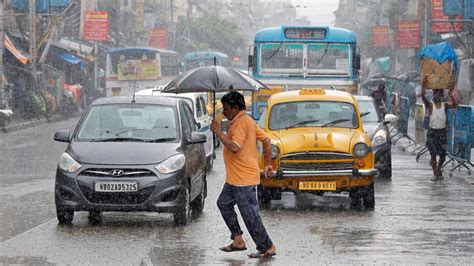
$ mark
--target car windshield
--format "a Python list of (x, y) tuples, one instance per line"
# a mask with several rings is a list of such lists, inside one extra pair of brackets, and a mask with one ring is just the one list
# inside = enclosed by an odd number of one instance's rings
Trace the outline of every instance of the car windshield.
[(75, 138), (79, 141), (126, 141), (149, 142), (163, 142), (176, 140), (178, 136), (178, 125), (175, 107), (160, 105), (150, 105), (125, 104), (121, 105), (107, 105), (93, 106), (86, 115)]
[(303, 101), (301, 102), (290, 102), (278, 104), (272, 107), (270, 112), (269, 129), (272, 130), (276, 130), (300, 127), (324, 127), (328, 126), (332, 127), (349, 128), (357, 128), (359, 125), (358, 120), (354, 106), (350, 103), (331, 101)]
[(373, 101), (358, 101), (359, 109), (362, 117), (361, 118), (363, 123), (375, 123), (380, 121), (379, 116), (378, 112), (377, 114), (377, 109)]

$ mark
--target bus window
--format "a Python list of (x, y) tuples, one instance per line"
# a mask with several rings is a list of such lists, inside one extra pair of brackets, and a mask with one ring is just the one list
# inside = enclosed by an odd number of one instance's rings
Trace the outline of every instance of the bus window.
[(286, 44), (282, 43), (278, 44), (274, 43), (268, 44), (263, 44), (261, 50), (261, 62), (262, 72), (275, 72), (275, 69), (284, 69), (290, 72), (294, 72), (294, 70), (299, 70), (303, 68), (303, 44)]
[(310, 69), (321, 70), (338, 70), (348, 75), (350, 71), (349, 66), (349, 46), (346, 44), (327, 44), (312, 44), (308, 45), (308, 52), (307, 67), (310, 75), (311, 73)]

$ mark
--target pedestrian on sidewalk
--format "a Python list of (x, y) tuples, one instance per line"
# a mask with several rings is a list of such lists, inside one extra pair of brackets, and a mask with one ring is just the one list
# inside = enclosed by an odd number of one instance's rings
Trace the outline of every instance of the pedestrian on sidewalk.
[(222, 131), (218, 123), (214, 120), (211, 125), (211, 130), (224, 145), (223, 152), (226, 174), (225, 184), (217, 201), (218, 207), (225, 222), (231, 233), (232, 243), (219, 249), (225, 252), (241, 251), (247, 249), (246, 244), (242, 236), (243, 232), (240, 226), (234, 208), (236, 204), (249, 233), (256, 245), (258, 252), (249, 254), (249, 258), (273, 257), (276, 253), (276, 248), (267, 233), (261, 218), (257, 197), (257, 187), (260, 183), (260, 172), (258, 164), (258, 152), (256, 146), (256, 140), (261, 141), (263, 146), (265, 170), (264, 174), (266, 179), (271, 176), (273, 169), (271, 165), (271, 146), (269, 138), (262, 129), (258, 127), (254, 120), (245, 113), (246, 108), (243, 95), (233, 90), (222, 97), (223, 113), (230, 122), (227, 134)]
[[(429, 113), (429, 128), (428, 128), (426, 145), (430, 152), (431, 158), (431, 166), (433, 170), (433, 176), (432, 181), (443, 180), (442, 167), (445, 161), (446, 156), (447, 134), (447, 108), (457, 108), (457, 101), (456, 97), (452, 97), (453, 87), (448, 87), (451, 100), (451, 102), (442, 102), (444, 91), (443, 89), (439, 89), (433, 90), (433, 102), (429, 101), (426, 96), (426, 90), (427, 78), (425, 77), (422, 83), (421, 96), (425, 106)], [(439, 156), (439, 160), (437, 163), (437, 156)]]

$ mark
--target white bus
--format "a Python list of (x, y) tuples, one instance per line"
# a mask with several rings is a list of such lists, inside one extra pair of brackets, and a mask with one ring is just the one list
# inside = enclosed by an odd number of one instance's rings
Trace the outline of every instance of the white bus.
[(177, 76), (180, 72), (179, 59), (179, 54), (172, 50), (148, 48), (118, 48), (109, 50), (106, 57), (106, 82), (107, 96), (116, 95), (132, 95), (134, 90), (138, 91), (143, 89), (147, 89), (166, 84)]

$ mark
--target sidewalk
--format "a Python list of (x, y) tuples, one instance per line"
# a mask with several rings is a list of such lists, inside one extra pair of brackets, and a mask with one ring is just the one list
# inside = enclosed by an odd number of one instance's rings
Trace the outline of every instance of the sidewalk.
[(13, 119), (9, 124), (7, 127), (0, 127), (0, 131), (3, 133), (7, 133), (16, 131), (40, 125), (47, 123), (55, 122), (68, 119), (68, 118), (79, 117), (81, 113), (83, 112), (79, 111), (75, 113), (68, 117), (64, 117), (63, 115), (56, 114), (52, 116), (48, 119), (47, 118), (43, 116), (39, 118), (25, 119)]

